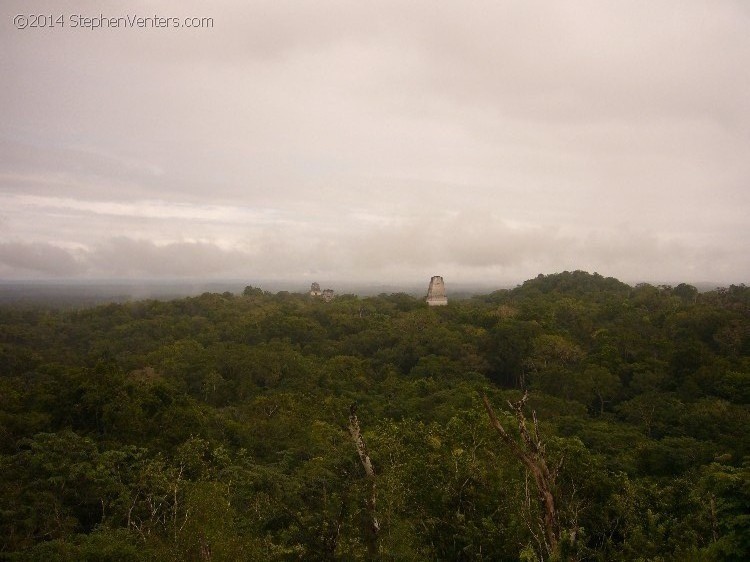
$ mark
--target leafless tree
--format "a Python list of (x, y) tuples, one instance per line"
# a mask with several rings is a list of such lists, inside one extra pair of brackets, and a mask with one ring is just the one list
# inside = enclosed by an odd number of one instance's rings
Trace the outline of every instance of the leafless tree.
[(537, 540), (539, 549), (547, 552), (539, 552), (553, 558), (559, 551), (560, 527), (554, 489), (559, 466), (550, 469), (544, 444), (539, 435), (536, 414), (532, 411), (533, 429), (529, 429), (523, 409), (528, 398), (526, 391), (520, 401), (514, 402), (508, 401), (508, 405), (516, 419), (520, 435), (520, 441), (509, 434), (498, 419), (486, 395), (482, 397), (491, 425), (511, 452), (524, 466), (534, 479), (541, 515), (540, 520), (541, 536), (530, 523), (528, 528)]
[(377, 558), (379, 551), (378, 537), (380, 528), (376, 513), (376, 475), (365, 443), (361, 433), (359, 422), (356, 413), (356, 404), (350, 405), (349, 426), (349, 430), (356, 448), (367, 479), (370, 483), (370, 492), (366, 502), (366, 506), (369, 518), (369, 523), (366, 535), (368, 551), (371, 558)]

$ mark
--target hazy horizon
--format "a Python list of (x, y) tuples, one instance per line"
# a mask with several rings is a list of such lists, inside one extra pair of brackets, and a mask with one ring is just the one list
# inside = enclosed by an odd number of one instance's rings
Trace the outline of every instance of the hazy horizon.
[[(73, 294), (93, 288), (99, 297), (114, 296), (136, 298), (150, 298), (168, 296), (178, 297), (199, 295), (205, 292), (221, 293), (228, 291), (238, 295), (249, 286), (273, 293), (281, 291), (304, 294), (310, 290), (310, 283), (292, 279), (253, 279), (183, 278), (167, 279), (161, 278), (137, 279), (133, 278), (87, 279), (50, 279), (0, 280), (0, 299), (9, 302), (13, 300), (13, 295), (23, 292), (53, 297), (56, 291)], [(317, 281), (321, 288), (331, 288), (337, 295), (352, 294), (364, 297), (382, 294), (405, 293), (415, 296), (426, 296), (430, 278), (422, 281), (390, 282), (384, 281), (362, 282), (325, 279)], [(512, 289), (535, 277), (516, 282), (506, 283), (488, 281), (476, 282), (447, 279), (445, 283), (448, 296), (484, 295), (497, 290)], [(642, 283), (658, 286), (674, 286), (685, 283), (695, 286), (701, 292), (729, 286), (724, 284), (709, 281), (661, 280), (619, 280), (633, 287)]]
[[(285, 279), (307, 286), (314, 281), (427, 285), (430, 275), (442, 274), (449, 283), (513, 286), (539, 274), (581, 269), (626, 281), (730, 285), (750, 281), (750, 33), (750, 4), (741, 0), (632, 2), (582, 0), (575, 2), (382, 2), (372, 5), (340, 1), (254, 2), (134, 1), (102, 4), (91, 0), (9, 0), (0, 5), (0, 69), (6, 78), (0, 97), (0, 281), (17, 282), (146, 279), (190, 282), (194, 279)], [(53, 21), (30, 28), (28, 17), (50, 13)], [(173, 27), (190, 17), (206, 21), (200, 28)], [(142, 27), (125, 25), (133, 17), (151, 18)]]
[[(0, 279), (0, 284), (22, 284), (26, 283), (43, 285), (66, 284), (72, 285), (101, 284), (118, 284), (129, 285), (146, 284), (159, 285), (182, 284), (186, 285), (193, 284), (209, 285), (214, 284), (239, 284), (256, 287), (263, 283), (272, 285), (299, 286), (307, 290), (313, 282), (323, 285), (354, 286), (410, 286), (414, 287), (424, 285), (426, 293), (431, 275), (423, 279), (412, 279), (400, 281), (393, 281), (373, 279), (372, 281), (360, 281), (348, 279), (311, 278), (311, 279), (239, 277), (82, 277), (32, 278)], [(481, 280), (462, 279), (446, 281), (446, 284), (453, 284), (461, 288), (472, 287), (496, 287), (500, 288), (515, 287), (540, 275), (554, 275), (566, 272), (579, 271), (614, 278), (626, 284), (633, 286), (644, 283), (656, 286), (661, 285), (675, 286), (684, 283), (695, 286), (709, 287), (724, 287), (734, 284), (746, 284), (741, 282), (737, 283), (725, 283), (703, 279), (625, 279), (598, 272), (579, 270), (564, 270), (562, 271), (540, 272), (527, 278), (507, 281), (489, 279)]]

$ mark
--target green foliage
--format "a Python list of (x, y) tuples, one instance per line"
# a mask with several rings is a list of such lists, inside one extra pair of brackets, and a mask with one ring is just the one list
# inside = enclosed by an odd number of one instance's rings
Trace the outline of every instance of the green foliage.
[[(702, 294), (689, 285), (631, 287), (613, 279), (578, 271), (537, 277), (520, 286), (433, 309), (409, 295), (345, 296), (328, 303), (290, 292), (273, 294), (248, 286), (241, 295), (211, 294), (166, 302), (143, 301), (67, 311), (0, 308), (0, 557), (16, 560), (365, 560), (368, 556), (365, 537), (368, 485), (346, 425), (349, 405), (356, 401), (364, 437), (376, 470), (380, 553), (383, 560), (538, 560), (537, 510), (525, 471), (493, 435), (478, 397), (484, 391), (499, 406), (530, 389), (529, 406), (536, 412), (550, 463), (559, 469), (555, 490), (562, 524), (560, 560), (745, 560), (750, 558), (750, 438), (750, 289), (741, 285)], [(516, 437), (512, 415), (497, 412)]]

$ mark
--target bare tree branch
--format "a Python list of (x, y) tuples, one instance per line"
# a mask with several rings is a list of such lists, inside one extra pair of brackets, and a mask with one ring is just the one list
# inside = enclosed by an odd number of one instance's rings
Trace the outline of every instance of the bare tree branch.
[(376, 475), (365, 443), (362, 437), (359, 422), (356, 413), (356, 404), (350, 405), (349, 426), (349, 431), (355, 444), (359, 457), (367, 478), (370, 482), (370, 494), (367, 500), (367, 508), (370, 518), (370, 523), (368, 530), (367, 537), (368, 551), (371, 557), (377, 557), (379, 551), (378, 536), (380, 530), (380, 526), (376, 514)]
[(547, 465), (544, 445), (539, 436), (535, 412), (532, 414), (534, 423), (533, 434), (528, 429), (523, 408), (528, 398), (527, 391), (518, 402), (507, 402), (515, 415), (521, 438), (520, 444), (507, 432), (498, 419), (486, 395), (482, 395), (483, 402), (492, 426), (517, 459), (524, 465), (534, 478), (538, 494), (538, 499), (541, 510), (545, 541), (549, 556), (557, 552), (560, 534), (555, 498), (553, 492), (555, 476), (551, 473)]

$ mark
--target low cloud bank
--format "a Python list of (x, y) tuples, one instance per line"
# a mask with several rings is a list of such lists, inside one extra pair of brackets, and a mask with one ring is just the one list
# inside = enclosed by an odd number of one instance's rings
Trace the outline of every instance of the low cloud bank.
[[(470, 216), (460, 213), (387, 221), (370, 221), (362, 224), (355, 235), (348, 234), (348, 230), (318, 232), (309, 223), (254, 232), (230, 243), (207, 240), (178, 240), (159, 243), (137, 237), (115, 236), (93, 245), (14, 241), (0, 244), (0, 278), (177, 278), (194, 279), (239, 277), (290, 280), (314, 278), (360, 281), (412, 281), (433, 274), (442, 274), (463, 282), (518, 282), (541, 273), (578, 269), (593, 271), (627, 280), (744, 281), (743, 262), (731, 259), (731, 249), (688, 244), (685, 240), (663, 238), (653, 233), (623, 229), (577, 230), (569, 228), (528, 225), (513, 225), (489, 213)], [(716, 251), (722, 259), (723, 269), (712, 266)]]

